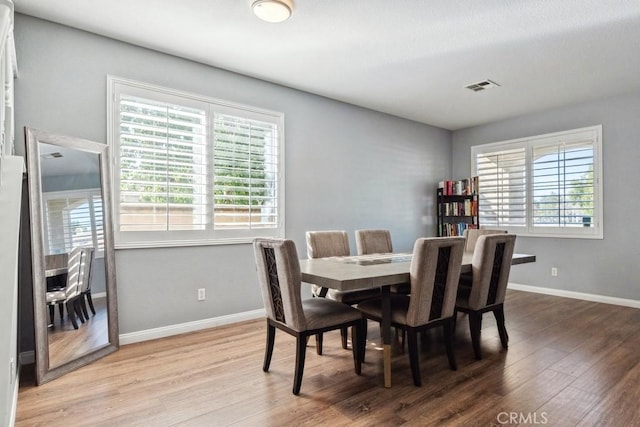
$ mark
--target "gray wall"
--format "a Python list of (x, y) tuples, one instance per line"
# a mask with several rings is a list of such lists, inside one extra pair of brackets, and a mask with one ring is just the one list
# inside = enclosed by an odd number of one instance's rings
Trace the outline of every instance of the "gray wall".
[[(553, 110), (454, 132), (452, 136), (452, 168), (454, 176), (463, 177), (470, 174), (470, 146), (602, 124), (603, 134), (604, 240), (518, 237), (516, 250), (537, 254), (537, 263), (512, 268), (511, 282), (601, 295), (640, 300), (640, 247), (638, 240), (637, 214), (640, 210), (640, 200), (637, 189), (640, 177), (640, 92)], [(558, 267), (558, 277), (550, 277), (551, 266)]]
[[(395, 249), (409, 251), (416, 237), (434, 234), (434, 189), (438, 181), (450, 175), (451, 135), (448, 131), (393, 117), (130, 45), (19, 14), (16, 18), (15, 31), (20, 76), (16, 83), (16, 128), (27, 126), (106, 143), (106, 75), (111, 74), (231, 101), (284, 112), (286, 133), (286, 236), (296, 242), (300, 256), (305, 256), (304, 231), (317, 229), (343, 229), (348, 231), (355, 252), (353, 232), (357, 228), (383, 227), (391, 229)], [(255, 277), (254, 263), (250, 244), (194, 247), (118, 250), (116, 254), (120, 324), (121, 334), (257, 309), (262, 305)], [(196, 302), (196, 288), (207, 288), (207, 301)], [(17, 138), (16, 149), (20, 155), (24, 152), (23, 139)]]

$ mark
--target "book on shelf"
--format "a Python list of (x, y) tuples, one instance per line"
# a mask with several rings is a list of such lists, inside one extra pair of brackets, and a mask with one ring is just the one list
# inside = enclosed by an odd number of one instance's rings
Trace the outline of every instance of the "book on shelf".
[(443, 223), (440, 225), (439, 236), (445, 237), (458, 236), (463, 236), (465, 229), (476, 229), (479, 227), (475, 224), (470, 224), (461, 222), (459, 223)]
[(479, 180), (477, 175), (468, 179), (456, 180), (458, 181), (451, 180), (439, 181), (438, 188), (443, 190), (443, 195), (477, 195), (479, 191)]

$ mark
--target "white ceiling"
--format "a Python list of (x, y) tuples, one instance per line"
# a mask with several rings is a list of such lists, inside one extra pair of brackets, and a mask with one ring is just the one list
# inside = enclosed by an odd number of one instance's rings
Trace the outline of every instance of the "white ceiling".
[[(16, 11), (243, 74), (417, 121), (453, 130), (556, 107), (640, 89), (640, 0), (296, 0), (293, 16), (282, 24), (272, 24), (260, 21), (251, 12), (251, 0), (14, 0)], [(463, 87), (485, 79), (495, 80), (501, 87), (475, 93)]]

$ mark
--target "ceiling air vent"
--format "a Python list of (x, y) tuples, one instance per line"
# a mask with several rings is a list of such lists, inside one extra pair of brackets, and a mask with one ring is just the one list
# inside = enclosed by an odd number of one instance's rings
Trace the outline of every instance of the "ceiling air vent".
[(492, 81), (487, 79), (487, 80), (482, 81), (465, 86), (466, 88), (471, 90), (475, 92), (478, 92), (483, 90), (498, 87), (500, 86), (496, 83)]

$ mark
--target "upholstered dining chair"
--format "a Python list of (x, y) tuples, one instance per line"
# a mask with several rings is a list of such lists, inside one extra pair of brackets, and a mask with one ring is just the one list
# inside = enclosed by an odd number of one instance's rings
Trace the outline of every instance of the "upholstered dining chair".
[[(444, 331), (444, 340), (450, 367), (453, 371), (457, 369), (453, 344), (454, 322), (454, 309), (465, 240), (461, 237), (445, 237), (441, 238), (420, 238), (415, 241), (410, 269), (411, 295), (390, 294), (391, 312), (391, 325), (406, 332), (408, 337), (409, 358), (414, 383), (417, 387), (422, 385), (419, 363), (418, 342), (418, 333), (431, 328), (441, 326)], [(361, 302), (357, 307), (367, 318), (380, 323), (382, 316), (382, 299), (378, 298)]]
[(496, 320), (501, 343), (504, 349), (508, 349), (508, 335), (506, 330), (504, 312), (504, 302), (516, 238), (515, 234), (496, 234), (482, 235), (478, 237), (473, 254), (472, 263), (472, 282), (471, 287), (460, 285), (455, 306), (456, 313), (461, 312), (468, 313), (471, 338), (473, 348), (476, 359), (481, 360), (480, 338), (483, 314), (490, 311), (494, 313)]
[(463, 235), (465, 238), (465, 252), (469, 253), (473, 253), (479, 236), (483, 235), (494, 234), (503, 234), (508, 232), (506, 230), (490, 229), (482, 228), (480, 229), (464, 229)]
[(361, 353), (364, 349), (363, 318), (359, 311), (345, 304), (326, 298), (301, 299), (301, 275), (297, 251), (293, 241), (280, 239), (256, 239), (253, 244), (260, 287), (267, 317), (267, 342), (263, 367), (263, 371), (267, 372), (270, 366), (274, 345), (276, 327), (296, 337), (296, 357), (293, 394), (299, 394), (304, 368), (307, 338), (327, 331), (352, 327), (352, 349), (356, 375), (361, 375)]
[(95, 252), (94, 248), (91, 247), (82, 248), (84, 253), (82, 268), (82, 285), (80, 289), (80, 294), (76, 304), (78, 304), (86, 320), (89, 319), (88, 311), (86, 306), (87, 302), (92, 313), (94, 316), (96, 313), (93, 303), (91, 293), (91, 282)]
[[(356, 230), (355, 232), (357, 251), (358, 255), (365, 255), (381, 253), (392, 253), (393, 249), (390, 231), (385, 229), (364, 229), (362, 230)], [(402, 284), (392, 285), (389, 290), (393, 293), (409, 294), (410, 290), (410, 283), (404, 283)]]
[(83, 272), (82, 268), (83, 264), (84, 252), (82, 247), (74, 247), (69, 254), (67, 267), (68, 269), (66, 287), (56, 290), (51, 291), (46, 293), (46, 302), (49, 308), (50, 324), (54, 326), (54, 308), (57, 304), (60, 308), (61, 323), (63, 319), (63, 305), (66, 305), (68, 315), (74, 329), (78, 329), (76, 318), (78, 314), (78, 308), (75, 303), (80, 293), (83, 276)]

